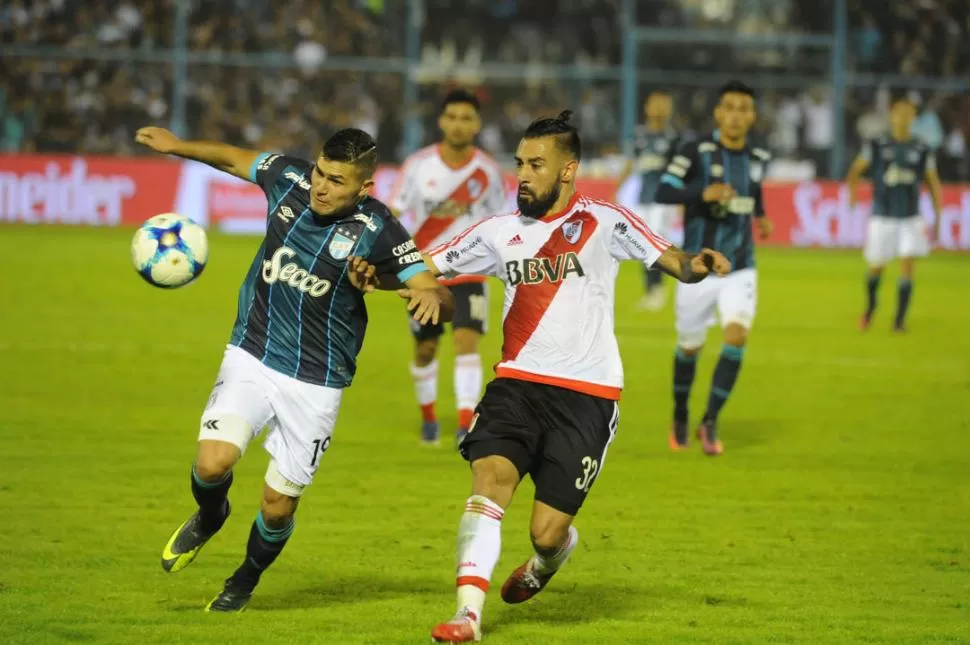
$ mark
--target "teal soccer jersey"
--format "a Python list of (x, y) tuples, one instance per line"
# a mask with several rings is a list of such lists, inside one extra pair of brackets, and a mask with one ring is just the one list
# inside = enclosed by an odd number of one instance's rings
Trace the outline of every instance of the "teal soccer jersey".
[(381, 201), (367, 197), (354, 211), (335, 217), (316, 216), (310, 209), (310, 182), (313, 163), (280, 155), (263, 153), (254, 162), (249, 178), (263, 189), (268, 199), (267, 232), (240, 290), (237, 317), (230, 341), (278, 372), (306, 382), (340, 389), (351, 384), (367, 324), (367, 315), (362, 294), (347, 279), (347, 257), (355, 255), (367, 258), (382, 273), (395, 274), (402, 282), (427, 268), (409, 235)]
[[(764, 216), (762, 185), (770, 155), (765, 149), (746, 146), (740, 150), (732, 150), (722, 146), (716, 132), (710, 136), (682, 145), (664, 173), (656, 198), (657, 203), (684, 204), (684, 250), (695, 254), (705, 247), (720, 251), (732, 263), (732, 271), (755, 267), (754, 240), (751, 218)], [(716, 183), (729, 184), (737, 194), (726, 205), (705, 203), (701, 195), (707, 187)]]
[(869, 163), (869, 171), (873, 185), (873, 215), (902, 219), (919, 215), (919, 204), (920, 188), (927, 170), (935, 169), (935, 158), (931, 150), (923, 143), (915, 139), (904, 141), (897, 141), (889, 137), (883, 137), (865, 143), (859, 155)]

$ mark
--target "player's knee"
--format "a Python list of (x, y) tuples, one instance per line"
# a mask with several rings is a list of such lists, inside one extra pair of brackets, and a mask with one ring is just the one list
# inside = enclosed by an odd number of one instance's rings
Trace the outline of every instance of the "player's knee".
[(233, 444), (221, 441), (204, 440), (199, 442), (199, 449), (195, 464), (195, 473), (204, 481), (210, 481), (217, 480), (225, 476), (233, 467), (241, 455), (240, 449)]
[(700, 354), (703, 348), (703, 344), (693, 345), (688, 345), (686, 346), (682, 343), (678, 343), (677, 350), (678, 353), (684, 356), (691, 357), (696, 356)]
[(456, 355), (474, 354), (478, 353), (480, 336), (475, 330), (462, 328), (454, 330), (454, 335), (455, 351)]
[(724, 336), (724, 340), (725, 344), (737, 347), (743, 347), (746, 343), (748, 335), (748, 330), (745, 326), (735, 323), (730, 323), (725, 327)]
[(294, 515), (299, 502), (299, 498), (292, 497), (279, 492), (265, 485), (261, 507), (261, 514), (266, 525), (271, 528), (279, 528), (286, 525)]
[(417, 343), (415, 353), (415, 362), (418, 367), (423, 367), (428, 365), (433, 362), (436, 356), (438, 345), (437, 339), (432, 339), (428, 340), (422, 340)]

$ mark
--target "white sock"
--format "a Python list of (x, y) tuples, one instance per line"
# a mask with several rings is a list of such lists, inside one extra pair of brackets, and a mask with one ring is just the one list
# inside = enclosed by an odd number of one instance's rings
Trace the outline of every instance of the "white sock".
[(428, 365), (421, 367), (411, 364), (409, 369), (414, 380), (416, 397), (419, 405), (424, 409), (435, 404), (437, 393), (438, 361), (434, 360)]
[(454, 374), (454, 384), (457, 407), (459, 414), (459, 425), (467, 429), (481, 393), (483, 379), (480, 355), (476, 354), (465, 354), (456, 356)]
[(578, 532), (573, 526), (569, 526), (567, 541), (553, 554), (548, 556), (544, 556), (536, 552), (533, 557), (533, 568), (537, 573), (546, 574), (554, 572), (563, 566), (566, 562), (578, 543)]
[(457, 552), (458, 561), (457, 576), (457, 611), (466, 610), (474, 615), (476, 620), (481, 621), (485, 597), (493, 571), (499, 559), (501, 543), (501, 522), (504, 512), (502, 508), (484, 496), (472, 495), (467, 501), (458, 529)]

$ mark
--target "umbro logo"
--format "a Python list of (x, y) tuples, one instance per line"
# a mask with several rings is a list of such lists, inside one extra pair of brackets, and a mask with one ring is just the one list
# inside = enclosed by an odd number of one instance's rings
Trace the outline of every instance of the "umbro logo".
[(293, 210), (286, 206), (282, 206), (277, 213), (277, 215), (284, 223), (289, 223), (293, 220), (294, 216)]
[(521, 245), (523, 242), (521, 235), (517, 234), (507, 242), (507, 246)]
[(218, 424), (220, 420), (211, 419), (203, 423), (203, 427), (210, 430), (219, 430)]
[(459, 252), (455, 250), (452, 250), (447, 253), (445, 257), (446, 261), (451, 262), (457, 261), (460, 255)]

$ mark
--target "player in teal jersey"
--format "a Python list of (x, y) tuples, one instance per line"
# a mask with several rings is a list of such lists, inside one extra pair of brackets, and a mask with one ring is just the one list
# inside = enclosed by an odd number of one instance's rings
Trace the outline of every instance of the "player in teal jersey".
[[(636, 174), (638, 183), (636, 199), (626, 205), (643, 218), (651, 230), (670, 239), (670, 230), (678, 213), (679, 207), (653, 203), (655, 195), (665, 170), (681, 142), (681, 138), (671, 124), (673, 102), (670, 93), (658, 90), (650, 93), (644, 104), (644, 125), (638, 129), (634, 143), (634, 156), (627, 162), (617, 184), (621, 189), (630, 177)], [(665, 293), (662, 282), (663, 271), (655, 268), (644, 268), (645, 294), (640, 304), (641, 308), (651, 311), (661, 310), (665, 303)]]
[(726, 256), (732, 265), (730, 274), (692, 285), (678, 284), (676, 303), (677, 346), (673, 374), (674, 420), (668, 444), (675, 451), (685, 449), (688, 439), (688, 399), (695, 374), (696, 362), (716, 313), (724, 330), (724, 344), (714, 373), (706, 411), (697, 430), (704, 452), (710, 456), (721, 454), (723, 446), (717, 435), (717, 419), (737, 380), (748, 335), (755, 316), (757, 275), (755, 269), (753, 224), (757, 226), (763, 238), (771, 234), (772, 224), (765, 216), (761, 185), (771, 155), (767, 151), (750, 145), (747, 138), (756, 116), (753, 90), (743, 83), (732, 81), (721, 88), (714, 114), (718, 129), (712, 135), (681, 146), (662, 179), (656, 194), (657, 203), (684, 204), (684, 250), (691, 253), (710, 247)]
[(864, 144), (860, 153), (851, 166), (847, 178), (850, 208), (855, 208), (857, 188), (860, 178), (869, 170), (873, 185), (873, 207), (864, 254), (869, 267), (866, 283), (867, 306), (859, 321), (860, 330), (869, 329), (877, 304), (877, 294), (883, 270), (888, 262), (900, 257), (901, 265), (896, 314), (893, 325), (895, 332), (905, 332), (905, 320), (913, 290), (913, 277), (916, 258), (926, 256), (931, 248), (926, 232), (927, 227), (920, 213), (920, 186), (925, 181), (931, 197), (935, 214), (935, 224), (932, 234), (933, 239), (938, 238), (942, 200), (942, 190), (933, 152), (910, 134), (917, 109), (907, 98), (900, 98), (893, 103), (890, 112), (891, 134)]
[(249, 444), (266, 426), (269, 430), (264, 445), (271, 456), (259, 511), (251, 528), (244, 561), (205, 609), (232, 613), (245, 608), (263, 572), (275, 561), (293, 531), (295, 510), (305, 487), (310, 484), (331, 440), (343, 389), (350, 385), (366, 329), (367, 315), (361, 292), (349, 283), (347, 257), (367, 255), (370, 262), (395, 276), (406, 288), (398, 294), (407, 299), (416, 321), (424, 323), (450, 319), (454, 304), (450, 292), (432, 277), (413, 241), (384, 204), (368, 195), (377, 161), (375, 141), (366, 133), (355, 129), (341, 130), (328, 139), (315, 162), (241, 149), (217, 142), (183, 141), (162, 128), (142, 128), (135, 139), (156, 151), (203, 162), (260, 186), (268, 198), (267, 231), (240, 290), (237, 318), (216, 382), (201, 421), (197, 455), (191, 473), (191, 489), (199, 509), (175, 530), (162, 552), (162, 567), (172, 573), (187, 567), (228, 518), (232, 470)]

